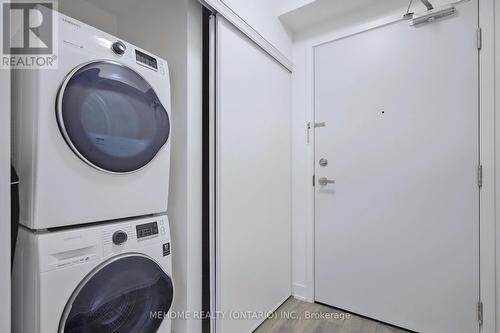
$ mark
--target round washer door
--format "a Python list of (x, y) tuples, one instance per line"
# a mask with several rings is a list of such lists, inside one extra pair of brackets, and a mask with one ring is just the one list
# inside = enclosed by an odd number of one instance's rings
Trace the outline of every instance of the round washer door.
[(129, 173), (139, 170), (151, 162), (168, 140), (170, 133), (170, 122), (168, 114), (157, 95), (145, 78), (131, 68), (113, 61), (96, 61), (79, 66), (70, 73), (59, 91), (57, 103), (57, 120), (65, 140), (76, 155), (94, 168), (111, 173)]
[(171, 308), (174, 293), (172, 280), (155, 261), (146, 256), (136, 254), (117, 257), (105, 263), (88, 276), (80, 285), (74, 293), (66, 306), (60, 325), (59, 333), (156, 333), (161, 324), (163, 318)]

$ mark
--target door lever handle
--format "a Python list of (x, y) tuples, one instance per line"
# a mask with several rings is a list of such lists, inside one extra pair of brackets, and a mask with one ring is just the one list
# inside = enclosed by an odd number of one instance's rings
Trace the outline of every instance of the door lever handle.
[(318, 181), (321, 186), (325, 186), (329, 184), (335, 184), (335, 180), (329, 180), (328, 178), (324, 177), (323, 177), (318, 180)]

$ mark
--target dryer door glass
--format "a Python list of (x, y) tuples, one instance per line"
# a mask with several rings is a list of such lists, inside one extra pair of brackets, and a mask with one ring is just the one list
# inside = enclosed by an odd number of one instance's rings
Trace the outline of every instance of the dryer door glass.
[(116, 173), (129, 173), (137, 170), (148, 164), (158, 153), (168, 140), (170, 132), (170, 123), (168, 114), (154, 90), (142, 76), (132, 69), (121, 64), (109, 61), (100, 61), (87, 64), (74, 70), (62, 86), (58, 98), (58, 105), (57, 116), (61, 131), (72, 150), (84, 161), (92, 166), (101, 170)]
[(166, 317), (172, 304), (173, 296), (173, 284), (171, 278), (161, 269), (159, 265), (147, 257), (138, 255), (131, 255), (110, 261), (90, 276), (81, 284), (68, 303), (62, 318), (59, 333), (156, 333), (162, 322), (162, 318)]

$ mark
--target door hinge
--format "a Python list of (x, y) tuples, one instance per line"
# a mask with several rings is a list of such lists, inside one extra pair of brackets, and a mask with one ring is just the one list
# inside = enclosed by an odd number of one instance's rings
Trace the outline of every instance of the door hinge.
[(483, 309), (484, 307), (482, 302), (478, 302), (478, 321), (480, 326), (484, 325), (483, 324), (483, 319), (484, 311)]
[(478, 187), (481, 188), (482, 188), (483, 184), (483, 167), (484, 166), (480, 165), (479, 164), (477, 173), (478, 183)]
[(478, 50), (481, 50), (482, 48), (482, 28), (480, 27), (478, 27), (477, 32), (477, 46)]
[(314, 124), (314, 128), (326, 127), (326, 122), (319, 122), (321, 123), (316, 123)]
[(312, 186), (315, 187), (315, 175), (313, 175), (312, 180)]

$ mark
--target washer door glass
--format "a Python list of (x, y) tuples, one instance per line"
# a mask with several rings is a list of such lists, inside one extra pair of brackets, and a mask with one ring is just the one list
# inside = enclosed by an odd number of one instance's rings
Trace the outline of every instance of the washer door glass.
[(162, 322), (162, 318), (166, 316), (172, 304), (173, 296), (173, 286), (171, 278), (152, 260), (143, 256), (135, 255), (113, 260), (100, 269), (79, 287), (66, 307), (61, 324), (60, 332), (67, 333), (156, 333)]
[(112, 61), (99, 61), (88, 64), (76, 69), (68, 78), (63, 85), (58, 97), (58, 117), (59, 126), (69, 146), (80, 158), (92, 166), (104, 171), (116, 173), (127, 173), (135, 171), (147, 165), (158, 153), (169, 138), (170, 130), (170, 123), (168, 114), (154, 90), (142, 76), (130, 68)]

